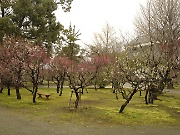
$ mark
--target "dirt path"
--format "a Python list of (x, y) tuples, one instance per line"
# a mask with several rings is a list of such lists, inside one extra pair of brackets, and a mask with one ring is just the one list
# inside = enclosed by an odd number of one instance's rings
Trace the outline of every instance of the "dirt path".
[(0, 135), (179, 135), (180, 131), (180, 127), (176, 126), (177, 127), (156, 127), (140, 126), (141, 127), (116, 126), (112, 127), (108, 126), (101, 126), (93, 125), (89, 126), (77, 125), (71, 124), (73, 123), (67, 124), (59, 124), (57, 125), (51, 124), (47, 122), (39, 121), (33, 118), (30, 118), (24, 117), (18, 113), (8, 108), (0, 107)]

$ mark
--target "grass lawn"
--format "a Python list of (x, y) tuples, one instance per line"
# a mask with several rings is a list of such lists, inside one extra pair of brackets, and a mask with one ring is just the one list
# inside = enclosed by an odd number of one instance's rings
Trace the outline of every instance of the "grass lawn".
[(71, 103), (71, 108), (67, 108), (70, 97), (71, 91), (69, 88), (64, 88), (63, 94), (60, 98), (56, 92), (56, 88), (39, 88), (39, 91), (53, 93), (48, 100), (43, 95), (43, 98), (36, 98), (37, 103), (35, 104), (32, 103), (32, 94), (24, 89), (20, 90), (22, 97), (21, 101), (16, 99), (15, 90), (12, 90), (10, 96), (7, 95), (7, 91), (5, 89), (0, 96), (0, 106), (8, 108), (13, 111), (17, 112), (27, 117), (34, 118), (48, 122), (57, 124), (66, 122), (71, 123), (88, 125), (91, 124), (119, 125), (123, 124), (126, 125), (146, 124), (147, 125), (176, 125), (180, 126), (180, 94), (176, 94), (166, 93), (158, 98), (162, 100), (155, 101), (153, 105), (145, 105), (144, 100), (144, 96), (139, 96), (139, 92), (134, 96), (132, 100), (125, 109), (123, 113), (118, 113), (121, 106), (125, 101), (119, 94), (119, 98), (120, 99), (116, 100), (115, 95), (111, 92), (112, 90), (107, 88), (105, 89), (99, 89), (96, 91), (93, 89), (88, 89), (88, 93), (84, 93), (81, 98), (80, 109), (73, 109), (75, 98), (74, 94)]

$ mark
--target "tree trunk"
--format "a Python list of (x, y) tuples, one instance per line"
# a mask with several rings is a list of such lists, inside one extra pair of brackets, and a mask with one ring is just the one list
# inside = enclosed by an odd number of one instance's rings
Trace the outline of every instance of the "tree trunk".
[(59, 96), (62, 96), (63, 91), (62, 93), (64, 84), (64, 79), (63, 79), (60, 84), (61, 84), (60, 88), (60, 92)]
[(112, 93), (116, 94), (115, 93), (115, 90), (114, 87)]
[(148, 106), (149, 101), (148, 103), (148, 91), (146, 91), (145, 98), (145, 102)]
[(116, 91), (115, 95), (116, 93), (116, 99), (118, 99), (118, 93)]
[(112, 81), (112, 89), (114, 89), (114, 83)]
[(16, 93), (17, 99), (21, 99), (21, 95), (19, 89), (20, 88), (16, 88)]
[(140, 96), (142, 96), (142, 91), (140, 89)]
[(36, 96), (38, 88), (38, 86), (36, 84), (35, 89), (33, 93), (33, 103), (36, 103)]
[(137, 91), (136, 87), (131, 94), (130, 95), (130, 96), (126, 101), (121, 107), (119, 111), (119, 113), (122, 113), (125, 108), (132, 98)]
[(154, 100), (153, 94), (154, 93), (150, 92), (149, 93), (148, 99), (149, 98), (148, 102), (151, 104), (153, 104)]
[(0, 88), (0, 93), (2, 93), (3, 89), (3, 87)]
[(75, 104), (75, 108), (78, 108), (80, 98), (79, 95), (78, 91), (75, 91), (76, 99)]
[(1, 17), (3, 18), (5, 16), (5, 12), (4, 7), (1, 6)]
[(82, 86), (81, 94), (84, 94), (84, 88)]
[(151, 101), (151, 96), (149, 95), (151, 95), (149, 91), (148, 96), (148, 103), (152, 102)]
[(10, 93), (10, 86), (7, 86), (8, 91), (8, 95), (12, 95)]
[(48, 79), (48, 89), (50, 86), (49, 80)]
[(63, 88), (60, 88), (59, 96), (62, 96), (62, 92)]
[(57, 82), (57, 85), (56, 92), (59, 93), (60, 86), (60, 82)]
[(97, 90), (97, 81), (95, 81), (94, 85), (94, 89)]
[(32, 92), (33, 94), (35, 90), (34, 81), (33, 83), (33, 88)]
[(70, 108), (71, 100), (72, 99), (73, 91), (71, 91), (70, 99), (68, 103), (68, 108)]

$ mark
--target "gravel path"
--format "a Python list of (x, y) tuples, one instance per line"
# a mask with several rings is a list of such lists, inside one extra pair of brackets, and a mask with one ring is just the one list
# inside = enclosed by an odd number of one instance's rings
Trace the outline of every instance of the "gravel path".
[(180, 133), (180, 127), (177, 126), (173, 127), (154, 127), (142, 126), (138, 127), (118, 126), (111, 127), (105, 126), (101, 126), (93, 125), (89, 126), (77, 125), (71, 123), (67, 124), (59, 124), (57, 125), (51, 124), (47, 122), (39, 121), (33, 118), (23, 117), (25, 116), (20, 115), (20, 113), (15, 112), (8, 108), (0, 107), (0, 135), (179, 135)]

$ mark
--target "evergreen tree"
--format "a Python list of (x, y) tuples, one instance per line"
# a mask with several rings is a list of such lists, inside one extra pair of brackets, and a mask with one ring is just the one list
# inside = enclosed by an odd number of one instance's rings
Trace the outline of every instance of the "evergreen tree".
[(60, 31), (63, 30), (63, 26), (58, 22), (56, 22), (56, 17), (54, 13), (55, 9), (56, 11), (59, 4), (60, 4), (64, 10), (65, 11), (69, 11), (72, 0), (59, 0), (61, 1), (53, 0), (0, 0), (1, 15), (0, 22), (0, 36), (1, 42), (4, 35), (8, 35), (19, 36), (28, 40), (33, 40), (33, 42), (46, 47), (49, 54), (51, 53), (52, 49), (52, 44), (54, 44), (58, 42), (59, 36)]

